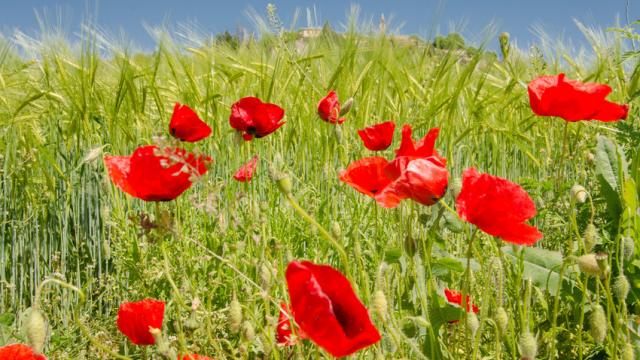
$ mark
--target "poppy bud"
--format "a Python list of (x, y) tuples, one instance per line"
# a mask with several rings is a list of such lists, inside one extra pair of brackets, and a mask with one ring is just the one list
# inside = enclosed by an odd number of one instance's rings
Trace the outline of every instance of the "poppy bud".
[(234, 296), (229, 306), (229, 318), (228, 316), (229, 324), (229, 328), (233, 334), (237, 334), (240, 330), (242, 322), (242, 309), (240, 304)]
[(494, 319), (498, 328), (500, 332), (500, 334), (506, 334), (507, 330), (508, 330), (509, 318), (507, 313), (504, 308), (501, 306), (496, 309), (496, 312), (494, 316)]
[(416, 240), (410, 235), (406, 235), (405, 238), (403, 245), (404, 245), (404, 249), (408, 256), (412, 258), (415, 254), (416, 253), (417, 245)]
[(597, 242), (598, 236), (597, 229), (594, 224), (591, 223), (587, 225), (587, 226), (584, 233), (584, 244), (587, 251), (591, 251), (596, 244)]
[(579, 268), (583, 273), (594, 276), (599, 276), (603, 273), (597, 263), (595, 254), (587, 254), (581, 256), (576, 259), (576, 262)]
[(623, 350), (622, 349), (621, 359), (624, 360), (635, 360), (635, 356), (634, 347), (631, 343), (627, 343), (626, 345), (625, 343)]
[(586, 201), (588, 193), (584, 187), (580, 185), (576, 184), (574, 185), (573, 185), (570, 191), (572, 199), (577, 203), (583, 203)]
[(292, 190), (292, 183), (290, 178), (287, 174), (281, 173), (275, 177), (275, 180), (279, 189), (286, 195), (287, 195), (291, 194)]
[(170, 348), (168, 343), (162, 335), (161, 329), (149, 327), (149, 332), (153, 337), (155, 341), (155, 345), (157, 346), (157, 353), (166, 358), (173, 359), (177, 358), (177, 355), (174, 349)]
[(633, 257), (635, 250), (635, 246), (633, 238), (629, 237), (624, 237), (622, 241), (623, 241), (623, 255), (625, 259), (625, 260), (629, 260)]
[(480, 325), (479, 321), (475, 313), (473, 312), (468, 312), (466, 318), (466, 325), (472, 336), (473, 337), (476, 333)]
[(29, 344), (36, 352), (41, 353), (44, 348), (48, 333), (48, 322), (44, 315), (38, 310), (34, 308), (31, 308), (26, 310), (24, 314), (23, 331), (27, 338)]
[(602, 273), (607, 273), (609, 269), (607, 261), (608, 257), (608, 253), (599, 252), (595, 254), (595, 256), (596, 262)]
[(521, 335), (518, 344), (518, 348), (522, 357), (520, 358), (523, 360), (532, 360), (536, 358), (537, 352), (537, 340), (530, 331), (526, 330)]
[(382, 290), (378, 290), (374, 293), (373, 304), (373, 309), (374, 313), (378, 315), (383, 321), (386, 317), (388, 305), (384, 292)]
[(630, 289), (630, 285), (629, 282), (624, 274), (619, 274), (614, 281), (613, 285), (613, 289), (616, 296), (619, 300), (623, 301), (626, 299)]
[(242, 333), (244, 340), (248, 342), (252, 342), (254, 340), (255, 336), (255, 332), (254, 328), (250, 322), (249, 321), (245, 321), (242, 326)]
[(501, 53), (503, 58), (503, 61), (507, 59), (510, 51), (510, 44), (509, 42), (510, 38), (510, 34), (507, 32), (502, 32), (499, 36), (499, 40)]
[(451, 188), (451, 193), (455, 199), (456, 198), (457, 198), (462, 188), (462, 182), (461, 178), (457, 177), (452, 181), (452, 182), (450, 186)]
[(187, 329), (192, 331), (197, 329), (200, 327), (200, 323), (197, 318), (196, 315), (196, 311), (192, 311), (190, 314), (189, 318), (185, 321), (184, 326)]
[(334, 221), (332, 224), (331, 231), (333, 237), (337, 239), (341, 238), (342, 233), (341, 232), (341, 228), (339, 224), (339, 223)]
[(589, 163), (595, 163), (595, 155), (593, 153), (589, 152), (588, 153), (587, 151), (586, 158)]
[(601, 344), (604, 340), (606, 336), (607, 330), (607, 322), (605, 314), (602, 306), (598, 304), (592, 310), (589, 319), (590, 331), (591, 335), (596, 343)]
[(348, 99), (342, 104), (339, 115), (342, 116), (343, 116), (349, 113), (354, 103), (354, 99), (352, 97)]
[(260, 267), (260, 280), (261, 278), (263, 288), (267, 289), (270, 287), (272, 278), (272, 272), (271, 268), (268, 264), (263, 262)]
[(343, 141), (343, 134), (341, 126), (335, 126), (334, 129), (337, 141), (340, 145)]

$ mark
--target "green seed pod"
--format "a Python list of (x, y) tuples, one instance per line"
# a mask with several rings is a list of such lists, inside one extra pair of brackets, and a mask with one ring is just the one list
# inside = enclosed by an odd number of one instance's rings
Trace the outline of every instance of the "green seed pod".
[(349, 113), (354, 103), (354, 99), (353, 98), (349, 98), (342, 104), (341, 109), (339, 115), (342, 116), (343, 116)]
[(234, 334), (236, 334), (240, 331), (242, 323), (242, 309), (240, 304), (234, 296), (229, 306), (229, 316), (228, 318), (230, 331)]
[(590, 333), (596, 343), (602, 344), (607, 334), (607, 320), (603, 309), (601, 305), (596, 305), (592, 310), (589, 319)]
[(624, 345), (621, 355), (621, 359), (624, 360), (635, 360), (635, 353), (633, 345), (630, 343), (628, 343)]
[(521, 359), (526, 360), (533, 360), (537, 355), (537, 341), (533, 334), (530, 331), (526, 330), (521, 335), (518, 344), (518, 348), (521, 355)]
[(384, 293), (382, 290), (378, 290), (374, 293), (373, 302), (373, 309), (374, 313), (378, 315), (381, 319), (385, 319), (387, 314), (388, 304)]
[(591, 222), (586, 228), (584, 234), (584, 241), (585, 247), (587, 252), (590, 252), (596, 244), (598, 239), (598, 237), (597, 228)]
[(625, 260), (630, 260), (633, 256), (635, 252), (635, 244), (633, 238), (629, 237), (624, 237), (622, 241), (623, 241), (623, 253)]
[(291, 194), (292, 190), (292, 183), (290, 178), (287, 174), (281, 173), (275, 178), (278, 188), (286, 195)]
[(587, 254), (581, 256), (576, 259), (580, 271), (586, 274), (594, 276), (599, 276), (603, 273), (597, 263), (595, 254)]
[(580, 185), (577, 184), (572, 187), (570, 191), (572, 199), (577, 203), (583, 204), (587, 199), (588, 193), (584, 187)]
[(200, 327), (200, 323), (197, 318), (196, 311), (191, 311), (189, 318), (185, 321), (184, 326), (187, 330), (191, 330), (192, 331), (197, 329)]
[(43, 351), (47, 338), (49, 329), (48, 328), (48, 323), (46, 317), (38, 310), (34, 308), (29, 308), (24, 312), (23, 332), (26, 336), (29, 344), (36, 352), (40, 353)]
[(244, 340), (248, 342), (252, 342), (255, 338), (255, 332), (254, 328), (250, 322), (249, 321), (245, 321), (242, 326), (242, 333)]
[(503, 58), (504, 61), (508, 58), (510, 51), (510, 34), (507, 32), (502, 32), (499, 36), (499, 40), (501, 53)]
[(476, 336), (475, 335), (480, 325), (479, 321), (476, 314), (473, 312), (468, 312), (466, 318), (466, 325), (470, 332), (472, 336)]
[(618, 299), (622, 301), (626, 299), (630, 289), (630, 285), (629, 282), (624, 274), (619, 274), (614, 281), (613, 286), (614, 293)]
[(507, 313), (504, 308), (501, 306), (496, 309), (496, 312), (494, 316), (494, 319), (498, 328), (500, 332), (500, 334), (506, 334), (507, 330), (508, 330), (509, 318)]

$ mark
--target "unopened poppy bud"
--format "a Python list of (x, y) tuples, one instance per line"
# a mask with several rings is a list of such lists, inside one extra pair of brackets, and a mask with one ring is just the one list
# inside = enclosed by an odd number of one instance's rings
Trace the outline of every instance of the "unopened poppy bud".
[(378, 315), (380, 318), (384, 320), (386, 318), (388, 305), (387, 302), (384, 292), (381, 290), (377, 290), (374, 294), (373, 303), (373, 307), (374, 313)]
[(625, 259), (626, 260), (630, 260), (633, 256), (635, 252), (635, 244), (633, 238), (629, 237), (624, 237), (622, 241), (623, 241), (623, 255)]
[(579, 268), (583, 273), (594, 276), (600, 276), (602, 273), (600, 268), (597, 263), (595, 254), (587, 254), (581, 256), (576, 259), (576, 262)]
[(177, 358), (177, 354), (175, 350), (169, 347), (169, 345), (162, 335), (161, 329), (149, 327), (149, 332), (153, 337), (155, 341), (156, 349), (157, 353), (163, 357), (169, 359), (173, 359)]
[(575, 186), (574, 184), (570, 191), (572, 199), (577, 203), (583, 203), (586, 201), (587, 197), (588, 194), (586, 190), (583, 186), (576, 184)]
[(584, 233), (584, 244), (587, 252), (591, 251), (596, 244), (597, 242), (598, 232), (597, 234), (597, 229), (594, 224), (591, 223), (587, 225), (587, 226)]
[(23, 331), (27, 338), (29, 344), (36, 352), (41, 353), (44, 348), (48, 333), (48, 322), (44, 315), (38, 310), (34, 308), (29, 308), (24, 315)]
[(624, 345), (621, 355), (621, 359), (624, 360), (635, 360), (635, 355), (634, 346), (630, 343), (628, 343)]
[(504, 61), (507, 59), (510, 52), (510, 34), (507, 32), (502, 32), (499, 36), (499, 40), (501, 53)]
[(334, 221), (332, 224), (331, 231), (333, 237), (337, 239), (341, 238), (342, 233), (341, 232), (341, 228), (339, 224), (339, 223)]
[(537, 340), (531, 332), (526, 330), (522, 333), (518, 342), (518, 348), (521, 355), (521, 360), (533, 360), (537, 355)]
[(506, 334), (507, 330), (508, 330), (509, 318), (507, 313), (504, 308), (501, 306), (496, 309), (496, 312), (494, 316), (494, 319), (498, 328), (500, 332), (500, 334)]
[(275, 180), (279, 189), (286, 195), (287, 195), (291, 194), (292, 190), (292, 183), (290, 178), (287, 174), (281, 173), (276, 176)]
[(476, 333), (480, 325), (479, 321), (475, 313), (473, 312), (468, 312), (466, 318), (466, 325), (472, 336), (473, 337)]
[(410, 235), (406, 235), (405, 238), (403, 245), (404, 245), (404, 249), (408, 256), (412, 258), (415, 254), (416, 253), (417, 245), (416, 240)]
[(263, 262), (260, 267), (260, 278), (262, 282), (262, 286), (266, 289), (270, 287), (272, 278), (272, 272), (271, 268), (268, 264)]
[(200, 323), (197, 318), (196, 313), (196, 311), (192, 311), (188, 319), (185, 321), (184, 326), (187, 329), (192, 331), (197, 329), (200, 327)]
[(599, 344), (603, 342), (606, 336), (607, 330), (607, 322), (605, 314), (603, 309), (601, 305), (595, 305), (591, 312), (589, 319), (590, 333), (595, 342)]
[(619, 300), (624, 300), (626, 299), (630, 289), (630, 285), (629, 282), (624, 274), (619, 274), (614, 281), (613, 286), (614, 293)]
[(244, 340), (248, 342), (252, 342), (254, 340), (255, 336), (255, 332), (254, 328), (250, 322), (249, 321), (245, 321), (242, 326), (242, 333)]
[(233, 334), (237, 334), (240, 330), (242, 322), (242, 309), (240, 304), (234, 296), (230, 304), (229, 309), (229, 328)]
[(342, 116), (343, 116), (349, 113), (354, 103), (354, 99), (352, 97), (348, 99), (342, 104), (342, 106), (339, 115)]
[(595, 258), (598, 265), (600, 269), (603, 274), (608, 272), (609, 269), (607, 260), (608, 258), (608, 253), (599, 252), (595, 254)]
[(339, 126), (335, 126), (334, 129), (337, 141), (340, 145), (342, 142), (344, 137), (343, 136), (343, 132), (341, 126), (337, 125)]
[(455, 199), (456, 198), (457, 198), (462, 188), (462, 182), (461, 178), (457, 177), (453, 179), (453, 181), (451, 185), (450, 184), (451, 193)]

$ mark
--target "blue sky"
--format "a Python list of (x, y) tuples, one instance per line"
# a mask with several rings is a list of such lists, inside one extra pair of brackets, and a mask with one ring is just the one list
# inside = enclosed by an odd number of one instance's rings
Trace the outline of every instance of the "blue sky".
[[(135, 44), (144, 49), (153, 48), (153, 41), (144, 28), (143, 23), (152, 25), (188, 23), (196, 22), (203, 29), (209, 32), (232, 31), (239, 27), (254, 29), (251, 19), (247, 15), (247, 9), (252, 8), (263, 14), (269, 1), (276, 4), (280, 16), (287, 26), (297, 8), (302, 10), (298, 25), (306, 26), (306, 8), (315, 8), (315, 16), (320, 24), (327, 20), (336, 28), (345, 21), (351, 4), (360, 4), (362, 18), (373, 18), (377, 21), (382, 13), (396, 26), (403, 25), (400, 32), (428, 37), (438, 33), (448, 33), (452, 28), (460, 30), (466, 39), (480, 39), (479, 35), (488, 24), (494, 23), (496, 31), (508, 31), (521, 47), (537, 40), (534, 29), (538, 25), (555, 38), (560, 37), (577, 45), (584, 44), (584, 38), (571, 19), (575, 18), (586, 24), (604, 28), (615, 25), (618, 18), (622, 25), (626, 23), (627, 0), (424, 0), (368, 1), (312, 0), (299, 1), (279, 0), (264, 1), (234, 0), (221, 1), (213, 0), (13, 0), (4, 3), (0, 14), (0, 31), (9, 36), (16, 28), (31, 35), (39, 30), (36, 12), (52, 23), (61, 23), (68, 34), (77, 33), (82, 20), (90, 13), (101, 28), (115, 35), (121, 31)], [(640, 19), (640, 0), (629, 0), (629, 21)]]

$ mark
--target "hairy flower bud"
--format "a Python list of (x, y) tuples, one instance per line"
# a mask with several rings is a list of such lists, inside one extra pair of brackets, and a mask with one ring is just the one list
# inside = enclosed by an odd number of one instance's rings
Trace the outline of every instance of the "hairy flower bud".
[(591, 312), (589, 319), (589, 330), (591, 335), (596, 343), (602, 343), (606, 337), (607, 331), (607, 320), (602, 306), (598, 304), (599, 305), (595, 305)]
[(603, 273), (597, 263), (595, 254), (587, 254), (581, 256), (576, 259), (576, 262), (579, 268), (583, 273), (594, 276), (599, 276)]
[(382, 290), (378, 290), (374, 293), (373, 302), (373, 309), (374, 313), (378, 315), (381, 319), (385, 319), (387, 314), (388, 304), (384, 293)]
[(572, 199), (577, 203), (583, 204), (587, 199), (588, 193), (584, 187), (580, 185), (576, 184), (574, 184), (570, 191)]
[(242, 309), (240, 304), (234, 296), (229, 306), (229, 314), (228, 318), (229, 324), (229, 328), (233, 334), (237, 334), (240, 330), (242, 322)]
[(624, 360), (635, 360), (635, 355), (634, 346), (630, 343), (628, 343), (624, 345), (621, 355), (621, 359)]
[(29, 344), (36, 352), (41, 353), (44, 348), (48, 334), (48, 322), (44, 315), (38, 310), (34, 308), (29, 308), (24, 312), (23, 332), (27, 338)]
[(348, 99), (342, 104), (340, 111), (340, 116), (343, 116), (349, 113), (354, 103), (354, 99), (352, 97)]
[(337, 239), (341, 238), (342, 233), (341, 228), (338, 222), (334, 221), (332, 224), (331, 231), (332, 236)]
[(619, 274), (614, 281), (613, 286), (614, 293), (619, 300), (624, 300), (626, 299), (630, 289), (630, 285), (629, 282), (624, 274)]
[(457, 198), (462, 188), (462, 182), (461, 178), (457, 177), (453, 179), (453, 181), (451, 185), (451, 193), (455, 199), (456, 198)]
[(590, 252), (596, 244), (597, 242), (598, 237), (597, 228), (591, 222), (586, 228), (584, 234), (584, 244), (587, 252)]
[(507, 59), (510, 52), (510, 34), (507, 32), (502, 32), (499, 36), (499, 40), (501, 53), (503, 58), (503, 61)]
[(523, 360), (533, 360), (537, 355), (537, 341), (533, 334), (530, 331), (526, 330), (521, 334), (518, 344), (518, 348), (520, 353)]
[(290, 178), (287, 174), (281, 173), (275, 178), (275, 180), (279, 189), (286, 195), (291, 194), (292, 190), (292, 183)]
[(255, 331), (253, 326), (249, 321), (245, 321), (242, 326), (242, 333), (244, 340), (248, 342), (252, 342), (254, 340), (255, 336)]
[(623, 255), (625, 259), (626, 260), (630, 260), (633, 256), (635, 252), (635, 244), (633, 238), (629, 237), (624, 237), (622, 241), (623, 241)]
[(504, 308), (501, 306), (496, 309), (496, 312), (494, 316), (494, 319), (498, 328), (500, 332), (500, 334), (506, 334), (506, 333), (508, 329), (509, 318), (507, 313)]
[(270, 265), (265, 262), (263, 262), (260, 267), (260, 277), (262, 284), (263, 288), (267, 289), (270, 287), (273, 275)]
[(473, 337), (476, 333), (480, 325), (479, 321), (476, 314), (473, 312), (468, 312), (466, 316), (466, 325), (472, 336)]

